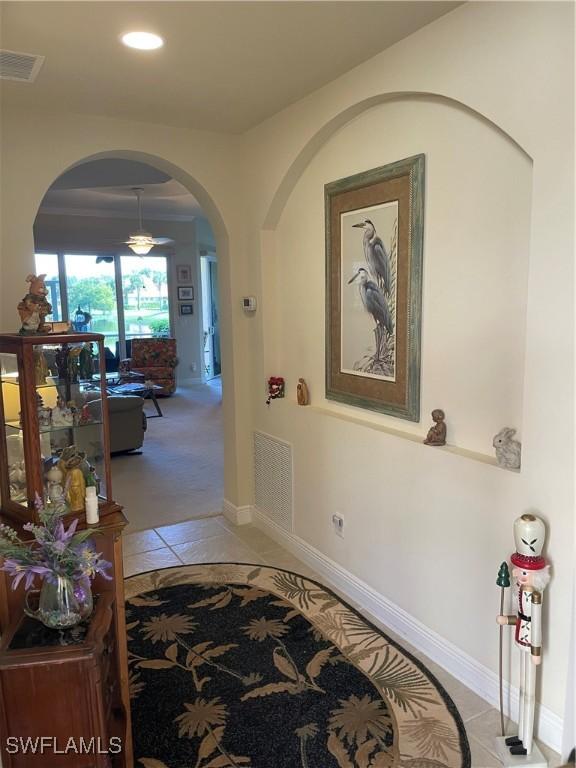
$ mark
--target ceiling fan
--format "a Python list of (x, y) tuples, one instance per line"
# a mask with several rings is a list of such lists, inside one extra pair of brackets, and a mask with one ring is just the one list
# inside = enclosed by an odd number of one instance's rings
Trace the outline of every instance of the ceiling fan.
[(141, 197), (144, 190), (142, 187), (135, 187), (131, 189), (135, 194), (137, 198), (138, 222), (138, 230), (129, 235), (129, 240), (124, 241), (135, 254), (142, 256), (148, 254), (153, 247), (157, 245), (163, 245), (175, 242), (170, 238), (162, 237), (156, 238), (143, 229), (142, 218), (142, 208)]

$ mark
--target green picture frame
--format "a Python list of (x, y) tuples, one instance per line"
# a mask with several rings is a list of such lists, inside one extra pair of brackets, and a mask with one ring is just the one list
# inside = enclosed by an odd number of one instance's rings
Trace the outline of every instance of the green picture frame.
[(326, 398), (350, 405), (417, 422), (420, 418), (420, 390), (425, 156), (421, 154), (325, 184), (326, 273)]

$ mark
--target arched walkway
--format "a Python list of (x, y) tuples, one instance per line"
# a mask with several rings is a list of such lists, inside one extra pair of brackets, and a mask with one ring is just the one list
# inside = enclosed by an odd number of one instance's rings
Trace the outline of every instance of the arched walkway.
[(299, 179), (313, 158), (338, 130), (367, 110), (383, 104), (398, 101), (429, 101), (445, 104), (464, 111), (490, 126), (528, 158), (532, 160), (528, 152), (511, 136), (503, 129), (489, 118), (467, 104), (444, 95), (424, 92), (393, 92), (374, 95), (351, 105), (334, 116), (318, 129), (301, 149), (285, 173), (272, 199), (262, 226), (263, 230), (275, 230), (288, 199)]
[[(219, 282), (220, 304), (222, 308), (230, 307), (230, 272), (228, 228), (218, 207), (208, 190), (192, 175), (179, 166), (155, 154), (137, 150), (119, 149), (93, 153), (80, 157), (74, 162), (70, 163), (46, 186), (42, 195), (42, 199), (57, 179), (71, 169), (92, 161), (116, 159), (141, 162), (165, 173), (180, 183), (196, 198), (207, 218), (214, 234), (221, 278)], [(230, 499), (235, 499), (236, 495), (235, 480), (237, 473), (235, 465), (236, 461), (236, 453), (234, 448), (236, 440), (236, 409), (233, 396), (234, 365), (231, 353), (232, 322), (229, 311), (222, 311), (220, 317), (222, 340), (222, 368), (226, 383), (223, 388), (222, 397), (225, 466), (224, 471), (224, 497)], [(35, 219), (41, 204), (41, 199), (33, 215)]]

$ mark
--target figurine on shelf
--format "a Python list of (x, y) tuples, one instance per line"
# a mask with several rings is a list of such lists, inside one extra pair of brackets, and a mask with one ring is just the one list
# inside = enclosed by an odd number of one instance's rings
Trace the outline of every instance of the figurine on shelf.
[(521, 681), (518, 736), (497, 739), (498, 748), (505, 763), (507, 750), (513, 756), (530, 755), (534, 758), (538, 750), (533, 744), (533, 732), (535, 705), (536, 668), (541, 662), (542, 640), (542, 594), (550, 579), (549, 566), (542, 555), (545, 538), (545, 530), (544, 521), (532, 514), (524, 514), (514, 522), (514, 535), (516, 551), (511, 556), (515, 615), (497, 615), (497, 623), (502, 626), (511, 624), (515, 629), (515, 642), (520, 652), (520, 677)]
[(41, 386), (47, 384), (47, 377), (50, 373), (45, 355), (41, 346), (34, 346), (34, 359), (35, 381), (36, 385)]
[(74, 426), (78, 426), (80, 422), (81, 411), (77, 406), (74, 400), (70, 400), (67, 404), (67, 407), (70, 412), (72, 416), (72, 422)]
[(297, 386), (297, 399), (298, 405), (304, 406), (309, 405), (310, 401), (308, 386), (303, 378), (299, 378)]
[(443, 410), (439, 409), (434, 409), (431, 414), (434, 425), (430, 428), (424, 441), (424, 444), (434, 446), (444, 446), (446, 442), (447, 429), (445, 421), (445, 414)]
[(68, 378), (68, 359), (69, 349), (68, 345), (64, 344), (56, 351), (55, 356), (55, 361), (58, 373), (59, 380), (66, 381)]
[(79, 512), (84, 510), (85, 506), (86, 481), (81, 466), (85, 459), (85, 453), (76, 450), (75, 446), (70, 446), (70, 449), (74, 449), (74, 453), (70, 457), (65, 459), (66, 477), (66, 497), (72, 512)]
[(81, 347), (79, 355), (79, 370), (80, 378), (84, 380), (91, 380), (93, 376), (94, 366), (94, 355), (91, 342), (87, 342)]
[(52, 409), (43, 405), (38, 408), (38, 417), (39, 425), (41, 429), (45, 429), (50, 427), (52, 423)]
[(37, 275), (29, 274), (26, 278), (26, 282), (30, 284), (29, 291), (19, 304), (17, 308), (21, 318), (22, 326), (20, 332), (22, 334), (40, 333), (48, 331), (50, 327), (45, 324), (45, 317), (52, 312), (52, 305), (47, 301), (48, 290), (45, 284), (45, 274)]
[(505, 427), (493, 438), (493, 445), (495, 449), (498, 466), (509, 469), (519, 469), (521, 465), (521, 442), (512, 438), (516, 433), (516, 429)]
[(15, 500), (22, 496), (22, 491), (25, 490), (26, 484), (26, 475), (24, 461), (19, 461), (9, 465), (8, 470), (10, 490), (10, 497)]
[(64, 501), (64, 487), (63, 489), (64, 474), (57, 464), (54, 464), (46, 474), (46, 478), (48, 482), (48, 487), (47, 489), (48, 497), (52, 503), (57, 504)]
[(268, 397), (266, 403), (268, 406), (273, 399), (279, 399), (284, 398), (285, 394), (285, 383), (283, 377), (270, 377), (268, 381)]
[(20, 334), (33, 334), (39, 332), (41, 322), (40, 309), (33, 297), (28, 295), (19, 303), (17, 307), (20, 317), (22, 325), (20, 330)]
[(52, 410), (52, 426), (73, 426), (73, 415), (71, 410), (67, 406), (64, 400), (61, 396), (58, 396), (56, 405)]
[(90, 409), (87, 403), (82, 407), (80, 414), (80, 418), (79, 422), (80, 426), (88, 424), (92, 422), (92, 416), (90, 412)]
[(68, 381), (71, 383), (78, 383), (79, 365), (79, 357), (83, 347), (74, 347), (69, 349), (67, 366), (68, 370)]

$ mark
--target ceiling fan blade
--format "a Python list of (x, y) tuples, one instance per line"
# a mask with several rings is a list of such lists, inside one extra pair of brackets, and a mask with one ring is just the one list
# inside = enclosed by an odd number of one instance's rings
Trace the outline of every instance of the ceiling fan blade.
[(165, 237), (155, 238), (156, 237), (152, 238), (152, 242), (156, 245), (162, 245), (172, 243), (174, 242), (174, 240), (170, 238)]

